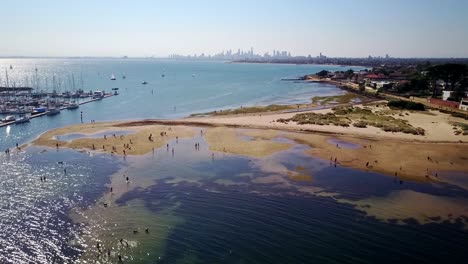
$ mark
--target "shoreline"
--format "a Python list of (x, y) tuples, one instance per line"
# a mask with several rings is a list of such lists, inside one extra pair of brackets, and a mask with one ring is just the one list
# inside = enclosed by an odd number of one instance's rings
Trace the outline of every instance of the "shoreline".
[[(227, 153), (257, 158), (265, 157), (288, 149), (291, 145), (287, 143), (281, 143), (274, 140), (284, 138), (312, 148), (304, 153), (326, 161), (337, 157), (338, 165), (365, 171), (372, 171), (381, 173), (391, 176), (397, 175), (405, 180), (426, 181), (438, 181), (437, 173), (446, 171), (467, 172), (468, 168), (464, 164), (468, 156), (463, 153), (468, 153), (468, 143), (435, 141), (418, 141), (405, 139), (366, 137), (360, 135), (318, 131), (314, 132), (304, 130), (248, 126), (237, 124), (221, 124), (180, 120), (142, 120), (138, 121), (99, 123), (78, 125), (56, 129), (45, 133), (31, 143), (31, 145), (55, 148), (58, 143), (60, 148), (69, 148), (77, 150), (104, 153), (124, 157), (146, 155), (154, 149), (163, 147), (171, 141), (180, 138), (194, 138), (199, 132), (205, 138), (212, 153)], [(66, 141), (57, 140), (54, 136), (77, 133), (90, 134), (109, 132), (108, 139), (87, 137)], [(134, 133), (120, 137), (111, 135), (117, 131), (130, 131)], [(356, 149), (346, 148), (346, 142), (358, 145)], [(343, 141), (343, 146), (329, 142), (333, 140)], [(148, 140), (148, 133), (154, 134), (154, 140)], [(122, 144), (127, 144), (131, 142), (130, 148), (122, 148)], [(165, 130), (167, 135), (159, 136)], [(100, 146), (93, 149), (93, 145)], [(173, 147), (169, 145), (168, 151)]]

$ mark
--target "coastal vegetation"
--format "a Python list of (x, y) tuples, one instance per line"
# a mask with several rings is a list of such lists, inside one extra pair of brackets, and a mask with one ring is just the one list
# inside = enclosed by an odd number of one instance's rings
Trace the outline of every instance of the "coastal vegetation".
[(424, 135), (425, 133), (423, 128), (411, 126), (407, 120), (395, 118), (380, 112), (373, 112), (370, 108), (364, 107), (365, 108), (355, 107), (338, 107), (333, 109), (333, 113), (305, 113), (297, 114), (291, 118), (283, 119), (278, 119), (277, 122), (287, 123), (290, 122), (295, 122), (298, 124), (331, 125), (347, 127), (351, 125), (356, 127), (363, 128), (370, 126), (379, 128), (387, 132), (399, 132), (417, 135)]
[(454, 132), (456, 135), (460, 135), (460, 134), (464, 135), (468, 135), (468, 124), (463, 123), (459, 122), (454, 122), (452, 123), (454, 131)]
[(211, 115), (218, 116), (227, 115), (248, 114), (264, 112), (274, 112), (278, 111), (294, 109), (296, 107), (292, 105), (285, 105), (271, 104), (273, 105), (263, 106), (259, 106), (243, 107), (232, 109), (223, 110), (208, 112), (209, 113), (194, 114), (190, 115), (193, 117), (196, 116)]
[(191, 117), (204, 116), (210, 115), (213, 116), (236, 115), (243, 114), (264, 113), (273, 112), (296, 109), (305, 107), (309, 107), (319, 105), (346, 104), (356, 102), (362, 102), (368, 100), (366, 96), (355, 93), (350, 92), (342, 95), (332, 96), (319, 96), (311, 98), (311, 104), (305, 104), (285, 105), (273, 104), (265, 106), (258, 106), (242, 107), (238, 108), (215, 111), (204, 113), (200, 113), (192, 114)]
[(387, 103), (387, 106), (393, 109), (402, 109), (409, 110), (424, 111), (425, 109), (425, 108), (424, 104), (415, 102), (399, 100), (392, 100)]
[(319, 97), (321, 96), (313, 97), (312, 100), (312, 104), (319, 104), (324, 105), (332, 103), (344, 104), (359, 101), (363, 101), (368, 98), (364, 96), (354, 93), (346, 93), (346, 94), (334, 96), (325, 96)]

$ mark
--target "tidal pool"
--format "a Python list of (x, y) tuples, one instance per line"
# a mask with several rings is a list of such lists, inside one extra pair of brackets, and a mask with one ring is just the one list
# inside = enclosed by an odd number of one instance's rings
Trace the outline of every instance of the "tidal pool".
[(135, 133), (135, 131), (125, 131), (117, 130), (115, 131), (107, 131), (91, 134), (81, 134), (77, 133), (62, 135), (55, 136), (54, 138), (58, 140), (65, 141), (72, 141), (76, 139), (85, 138), (102, 138), (105, 136), (110, 137), (114, 135), (118, 137), (122, 135), (123, 136)]

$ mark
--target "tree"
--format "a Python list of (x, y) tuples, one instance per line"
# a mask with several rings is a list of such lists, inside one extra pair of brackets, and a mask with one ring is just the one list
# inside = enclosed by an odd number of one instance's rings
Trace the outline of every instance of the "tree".
[(466, 64), (459, 64), (449, 63), (447, 64), (437, 65), (433, 66), (428, 69), (428, 75), (432, 82), (433, 97), (435, 96), (436, 90), (436, 81), (440, 79), (444, 81), (446, 86), (446, 90), (455, 91), (455, 94), (458, 94), (456, 100), (460, 99), (459, 96), (464, 93), (465, 88), (463, 84), (464, 80), (468, 74), (468, 69)]
[(351, 78), (353, 77), (354, 73), (355, 72), (351, 69), (350, 69), (346, 71), (345, 70), (344, 75), (346, 79)]
[(329, 72), (325, 70), (323, 70), (321, 71), (316, 73), (317, 76), (322, 77), (326, 77), (327, 76)]

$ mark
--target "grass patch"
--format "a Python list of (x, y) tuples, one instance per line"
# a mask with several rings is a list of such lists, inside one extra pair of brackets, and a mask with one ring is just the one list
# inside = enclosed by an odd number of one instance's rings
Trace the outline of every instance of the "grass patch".
[(298, 114), (288, 119), (279, 119), (278, 122), (286, 123), (292, 121), (296, 122), (299, 124), (332, 125), (342, 126), (346, 127), (352, 124), (354, 127), (365, 127), (370, 126), (377, 127), (387, 132), (399, 132), (417, 135), (424, 135), (425, 133), (424, 129), (410, 125), (407, 120), (399, 119), (390, 116), (374, 113), (370, 109), (354, 107), (338, 107), (333, 109), (334, 113), (321, 114), (315, 113), (304, 113)]
[(227, 115), (248, 114), (254, 113), (269, 112), (273, 112), (285, 110), (289, 110), (297, 107), (293, 105), (283, 105), (271, 104), (273, 105), (263, 106), (241, 107), (241, 108), (222, 110), (199, 114), (192, 114), (191, 116), (216, 115), (214, 116)]
[(315, 104), (321, 103), (319, 104), (323, 105), (329, 104), (331, 103), (344, 104), (349, 103), (353, 101), (359, 100), (364, 101), (365, 97), (354, 93), (347, 93), (343, 95), (333, 96), (323, 96), (313, 97), (312, 99), (312, 103)]
[(323, 114), (311, 113), (300, 113), (302, 114), (297, 114), (291, 118), (287, 119), (279, 119), (276, 121), (286, 123), (290, 121), (293, 121), (299, 124), (304, 124), (327, 125), (332, 125), (348, 127), (351, 123), (351, 120), (343, 116), (339, 116), (332, 113)]
[(459, 122), (453, 122), (452, 125), (453, 125), (455, 130), (454, 133), (457, 135), (463, 134), (464, 135), (468, 135), (468, 124), (463, 123)]
[(460, 112), (446, 110), (444, 109), (437, 109), (442, 113), (444, 113), (449, 114), (454, 117), (466, 119), (464, 120), (468, 120), (468, 114)]

